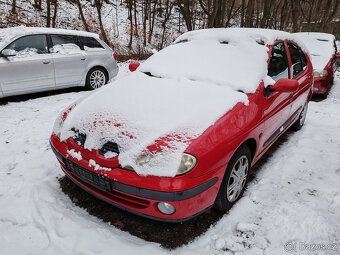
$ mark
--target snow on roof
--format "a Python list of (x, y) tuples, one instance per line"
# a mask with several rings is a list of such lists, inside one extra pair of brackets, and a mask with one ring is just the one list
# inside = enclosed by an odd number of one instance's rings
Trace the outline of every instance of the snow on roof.
[[(141, 65), (137, 70), (159, 77), (176, 78), (180, 77), (200, 81), (205, 81), (220, 85), (228, 86), (235, 90), (241, 90), (247, 93), (254, 93), (261, 81), (271, 80), (267, 76), (267, 67), (268, 51), (267, 44), (271, 44), (276, 40), (286, 40), (298, 41), (292, 34), (286, 32), (266, 29), (234, 28), (217, 28), (192, 31), (182, 35), (170, 46), (164, 49), (152, 56)], [(299, 42), (297, 43), (302, 47), (304, 46)]]
[(335, 38), (333, 34), (314, 32), (301, 32), (293, 34), (302, 41), (306, 46), (310, 52), (312, 64), (314, 69), (319, 71), (323, 70), (326, 65), (335, 53), (334, 42)]
[(99, 38), (98, 34), (82, 31), (73, 30), (65, 29), (47, 28), (41, 27), (31, 27), (20, 26), (16, 27), (6, 28), (0, 29), (0, 50), (4, 47), (14, 39), (21, 36), (25, 35), (36, 34), (61, 34), (74, 35), (92, 37)]
[[(57, 124), (53, 133), (61, 133), (61, 139), (66, 139), (74, 134), (70, 129), (75, 128), (87, 135), (84, 147), (88, 149), (99, 149), (107, 141), (113, 141), (117, 143), (120, 149), (119, 162), (123, 167), (128, 165), (133, 167), (136, 172), (142, 175), (175, 176), (180, 163), (182, 154), (190, 143), (239, 102), (247, 104), (248, 100), (246, 94), (233, 90), (226, 86), (219, 86), (204, 82), (196, 82), (185, 79), (177, 80), (151, 77), (140, 72), (135, 72), (110, 84), (92, 93), (75, 107), (68, 115), (61, 130)], [(141, 166), (136, 164), (137, 157), (146, 153), (151, 153), (145, 149), (159, 139), (166, 136), (171, 136), (166, 142), (169, 147), (163, 147), (163, 152), (154, 154), (149, 164)]]

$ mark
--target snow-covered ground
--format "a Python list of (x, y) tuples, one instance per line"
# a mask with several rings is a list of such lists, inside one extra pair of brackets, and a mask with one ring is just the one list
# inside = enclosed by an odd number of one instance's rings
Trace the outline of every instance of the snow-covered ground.
[[(305, 126), (298, 132), (289, 134), (287, 138), (260, 168), (241, 200), (214, 226), (191, 243), (172, 252), (161, 248), (159, 244), (147, 242), (122, 231), (90, 215), (84, 210), (74, 205), (70, 199), (61, 191), (57, 178), (63, 175), (51, 150), (48, 141), (57, 113), (78, 98), (89, 92), (85, 91), (60, 94), (19, 102), (11, 102), (0, 107), (0, 254), (167, 254), (267, 254), (271, 255), (290, 254), (285, 250), (290, 250), (292, 254), (340, 254), (340, 113), (340, 75), (339, 72), (328, 98), (320, 102), (310, 102)], [(121, 64), (121, 75), (125, 75), (128, 64)]]

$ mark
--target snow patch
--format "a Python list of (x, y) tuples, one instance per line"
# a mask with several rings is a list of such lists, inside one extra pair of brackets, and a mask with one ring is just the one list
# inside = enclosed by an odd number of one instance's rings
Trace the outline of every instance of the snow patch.
[(79, 161), (83, 159), (81, 153), (82, 152), (77, 152), (73, 149), (69, 150), (66, 152), (71, 156)]

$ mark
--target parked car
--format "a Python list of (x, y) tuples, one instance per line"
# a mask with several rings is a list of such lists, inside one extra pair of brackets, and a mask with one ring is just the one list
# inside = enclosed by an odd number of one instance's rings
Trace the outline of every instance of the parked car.
[(325, 33), (311, 32), (302, 32), (294, 34), (306, 45), (310, 53), (313, 66), (314, 70), (314, 84), (313, 93), (315, 94), (326, 95), (330, 87), (333, 83), (334, 78), (334, 74), (336, 70), (336, 66), (337, 58), (340, 59), (340, 55), (337, 51), (337, 47), (336, 42), (334, 35)]
[[(213, 206), (222, 211), (227, 211), (238, 201), (244, 192), (251, 168), (280, 136), (290, 127), (295, 130), (301, 129), (305, 121), (309, 100), (312, 94), (313, 70), (309, 57), (292, 34), (273, 30), (251, 29), (228, 29), (223, 28), (193, 31), (183, 34), (170, 46), (156, 53), (140, 65), (136, 71), (114, 82), (114, 86), (107, 86), (76, 102), (59, 114), (50, 139), (51, 146), (65, 174), (80, 187), (97, 197), (113, 205), (133, 213), (153, 219), (171, 222), (184, 221), (196, 216)], [(131, 69), (136, 69), (137, 64), (132, 64)]]
[(117, 75), (118, 69), (115, 52), (101, 40), (97, 34), (85, 32), (69, 30), (46, 28), (21, 27), (0, 29), (0, 98), (8, 96), (63, 88), (77, 86), (85, 86), (89, 89), (95, 89), (105, 84), (111, 79)]

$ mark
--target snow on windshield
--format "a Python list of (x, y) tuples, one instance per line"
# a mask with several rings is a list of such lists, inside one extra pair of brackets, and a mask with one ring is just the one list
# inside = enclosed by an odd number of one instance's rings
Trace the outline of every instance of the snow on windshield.
[(314, 69), (320, 71), (324, 69), (324, 68), (335, 53), (334, 42), (335, 39), (333, 35), (324, 33), (309, 33), (305, 32), (307, 33), (296, 33), (295, 35), (305, 44), (309, 51), (311, 56), (311, 59), (313, 66)]
[[(122, 166), (132, 166), (136, 172), (142, 175), (175, 176), (180, 163), (182, 154), (193, 139), (197, 137), (211, 125), (239, 102), (248, 103), (246, 94), (235, 91), (226, 86), (219, 86), (205, 82), (195, 82), (184, 78), (178, 79), (159, 78), (151, 77), (140, 72), (136, 72), (125, 77), (96, 91), (79, 103), (69, 114), (61, 130), (57, 128), (53, 131), (56, 133), (60, 132), (62, 140), (74, 135), (72, 128), (78, 129), (80, 133), (85, 133), (87, 137), (84, 147), (88, 149), (99, 149), (107, 141), (115, 141), (120, 148), (119, 161)], [(149, 152), (145, 149), (158, 139), (170, 135), (171, 137), (161, 153), (155, 153), (149, 163), (142, 166), (136, 164), (137, 157)]]
[(159, 77), (175, 78), (182, 77), (192, 80), (199, 81), (205, 81), (220, 85), (227, 86), (235, 90), (240, 90), (246, 93), (254, 93), (259, 85), (261, 81), (271, 80), (267, 76), (267, 69), (268, 49), (265, 44), (271, 44), (277, 39), (295, 39), (292, 35), (288, 33), (280, 31), (260, 29), (223, 29), (215, 29), (199, 30), (186, 33), (179, 37), (174, 44), (164, 49), (152, 56), (141, 65), (138, 70)]

